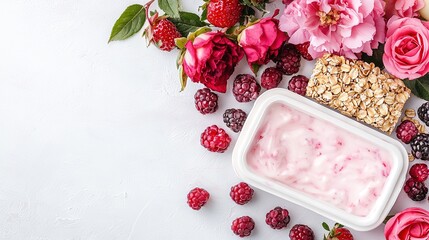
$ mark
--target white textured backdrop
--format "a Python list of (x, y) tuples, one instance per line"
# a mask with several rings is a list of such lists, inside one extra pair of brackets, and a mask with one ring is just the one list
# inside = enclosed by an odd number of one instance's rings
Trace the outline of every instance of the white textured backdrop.
[[(193, 94), (200, 86), (190, 83), (185, 91), (180, 93), (175, 64), (177, 52), (163, 53), (152, 47), (147, 48), (142, 37), (136, 36), (124, 42), (107, 43), (111, 27), (126, 6), (138, 2), (131, 0), (118, 1), (84, 0), (15, 0), (0, 2), (0, 239), (29, 240), (95, 239), (99, 240), (206, 239), (237, 239), (230, 230), (230, 222), (237, 217), (247, 214), (256, 220), (256, 228), (249, 239), (288, 239), (288, 230), (272, 231), (264, 222), (266, 212), (277, 205), (290, 209), (292, 220), (290, 224), (304, 223), (313, 228), (320, 240), (323, 232), (320, 222), (328, 220), (305, 209), (256, 189), (254, 198), (248, 205), (238, 206), (229, 198), (229, 188), (240, 181), (232, 170), (230, 158), (237, 134), (229, 130), (234, 142), (225, 154), (210, 153), (199, 145), (199, 137), (204, 128), (212, 124), (222, 125), (222, 114), (225, 109), (233, 107), (250, 110), (252, 104), (238, 104), (229, 93), (220, 97), (220, 108), (214, 115), (201, 116), (193, 107)], [(205, 188), (212, 194), (209, 203), (199, 212), (191, 210), (186, 203), (186, 193), (196, 185)], [(382, 226), (370, 232), (353, 232), (357, 240), (384, 240)], [(414, 203), (402, 194), (393, 211), (410, 206), (429, 208), (429, 202)], [(195, 12), (202, 2), (185, 0), (183, 9)], [(242, 62), (235, 73), (248, 71), (246, 64)], [(308, 76), (312, 67), (310, 62), (301, 71)], [(284, 88), (289, 78), (285, 78), (282, 84)], [(413, 101), (413, 107), (421, 103)]]

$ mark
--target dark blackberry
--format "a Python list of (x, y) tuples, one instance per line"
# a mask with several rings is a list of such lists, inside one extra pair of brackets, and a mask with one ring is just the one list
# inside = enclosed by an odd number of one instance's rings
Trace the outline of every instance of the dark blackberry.
[(429, 125), (429, 102), (425, 102), (427, 103), (422, 104), (418, 109), (417, 113), (420, 120), (424, 122), (428, 127)]
[(232, 131), (237, 132), (241, 131), (242, 128), (247, 117), (247, 115), (244, 111), (240, 109), (236, 109), (232, 108), (233, 109), (227, 109), (223, 115), (223, 120), (227, 127), (229, 127)]
[(410, 198), (414, 201), (421, 201), (425, 199), (428, 192), (428, 189), (423, 182), (420, 182), (415, 179), (411, 178), (409, 178), (406, 182), (404, 186), (404, 190)]
[(411, 140), (410, 144), (411, 148), (411, 152), (415, 158), (425, 160), (429, 160), (429, 134), (423, 133), (421, 133), (419, 134)]
[(252, 75), (248, 74), (238, 74), (233, 83), (233, 94), (238, 102), (249, 102), (256, 99), (259, 95), (261, 88), (260, 86)]
[(270, 68), (266, 68), (261, 76), (261, 86), (267, 89), (270, 89), (278, 87), (278, 86), (282, 80), (283, 75), (281, 71), (274, 67), (268, 67)]
[(276, 67), (278, 69), (284, 74), (286, 75), (290, 75), (294, 74), (298, 72), (300, 67), (301, 56), (297, 49), (296, 49), (294, 45), (288, 44), (283, 47), (282, 48), (277, 58)]

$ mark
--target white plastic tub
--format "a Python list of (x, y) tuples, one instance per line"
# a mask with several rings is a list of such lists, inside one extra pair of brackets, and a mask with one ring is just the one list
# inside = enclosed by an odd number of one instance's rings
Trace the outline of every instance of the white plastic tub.
[[(246, 121), (235, 146), (232, 157), (233, 167), (237, 174), (246, 182), (256, 187), (294, 203), (302, 206), (330, 219), (343, 224), (358, 231), (367, 231), (375, 228), (382, 223), (394, 204), (402, 188), (405, 179), (408, 166), (408, 158), (407, 153), (403, 146), (398, 141), (338, 113), (306, 98), (284, 89), (275, 89), (264, 92), (257, 100)], [(309, 195), (267, 177), (259, 175), (251, 170), (247, 163), (246, 156), (263, 119), (266, 109), (274, 103), (280, 103), (316, 118), (330, 122), (334, 125), (366, 140), (391, 153), (392, 159), (392, 164), (390, 173), (379, 196), (368, 215), (364, 216), (355, 215), (348, 212), (329, 203), (314, 199)]]

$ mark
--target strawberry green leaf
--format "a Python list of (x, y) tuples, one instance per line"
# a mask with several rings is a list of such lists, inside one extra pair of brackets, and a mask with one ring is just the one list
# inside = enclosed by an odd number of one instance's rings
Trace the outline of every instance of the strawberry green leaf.
[(325, 221), (324, 223), (323, 221), (322, 226), (326, 231), (330, 231), (330, 229), (327, 223)]
[(169, 18), (169, 19), (177, 28), (181, 35), (187, 37), (190, 32), (194, 32), (200, 28), (206, 26), (207, 26), (207, 24), (201, 21), (198, 15), (194, 14), (195, 13), (183, 12), (179, 12), (180, 16), (180, 18)]
[(412, 80), (404, 80), (405, 85), (411, 90), (414, 95), (418, 97), (427, 101), (429, 101), (429, 74), (418, 79)]
[(158, 4), (159, 6), (166, 14), (167, 15), (172, 18), (178, 18), (180, 17), (179, 10), (179, 1), (177, 0), (158, 0)]
[(119, 40), (124, 40), (130, 37), (141, 30), (146, 20), (146, 15), (144, 6), (138, 4), (134, 4), (126, 8), (126, 9), (121, 15), (115, 23), (112, 29), (110, 37), (108, 42)]

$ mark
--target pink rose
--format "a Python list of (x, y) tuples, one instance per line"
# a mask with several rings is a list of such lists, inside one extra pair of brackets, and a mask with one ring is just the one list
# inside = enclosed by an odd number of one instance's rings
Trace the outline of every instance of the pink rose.
[(264, 18), (252, 25), (244, 29), (239, 36), (238, 41), (239, 44), (243, 49), (246, 55), (249, 66), (253, 69), (252, 66), (255, 65), (263, 65), (268, 63), (271, 57), (277, 57), (279, 50), (282, 45), (288, 38), (287, 34), (283, 32), (278, 29), (278, 25), (279, 21), (272, 17)]
[(280, 29), (288, 34), (290, 38), (289, 42), (293, 44), (300, 44), (310, 41), (309, 52), (313, 58), (319, 57), (326, 53), (335, 53), (343, 55), (349, 58), (356, 58), (362, 52), (372, 55), (372, 49), (377, 48), (379, 44), (384, 42), (385, 26), (384, 17), (384, 0), (359, 1), (350, 0), (295, 0), (285, 8), (284, 12), (280, 19)]
[(419, 16), (419, 15), (418, 11), (423, 8), (425, 4), (424, 0), (388, 0), (387, 2), (385, 12), (386, 10), (386, 19), (388, 19), (394, 15), (396, 15), (400, 17), (415, 17)]
[(399, 78), (407, 78), (411, 80), (418, 78), (429, 72), (429, 22), (424, 22), (416, 18), (400, 18), (394, 15), (389, 21), (387, 25), (388, 29), (387, 31), (383, 57), (383, 62), (387, 71)]
[(423, 209), (419, 208), (409, 208), (397, 214), (388, 221), (385, 226), (384, 232), (386, 240), (425, 240), (429, 239), (429, 212)]
[(224, 33), (217, 31), (219, 32), (212, 32), (204, 33), (198, 36), (192, 41), (188, 41), (185, 46), (186, 50), (183, 60), (183, 69), (187, 76), (194, 82), (200, 82), (212, 90), (220, 92), (226, 92), (227, 81), (234, 71), (235, 67), (244, 55), (241, 49), (232, 41), (226, 37)]

